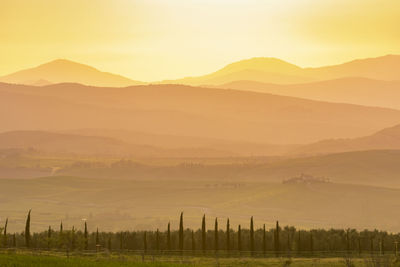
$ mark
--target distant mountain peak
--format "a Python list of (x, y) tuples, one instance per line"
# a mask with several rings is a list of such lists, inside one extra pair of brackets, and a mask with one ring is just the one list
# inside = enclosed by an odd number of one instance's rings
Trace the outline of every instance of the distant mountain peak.
[(22, 70), (0, 78), (0, 81), (9, 83), (26, 84), (32, 84), (32, 81), (44, 80), (49, 81), (52, 83), (77, 83), (94, 86), (103, 86), (122, 87), (134, 85), (145, 84), (142, 82), (134, 81), (123, 76), (101, 71), (91, 66), (65, 59), (55, 59), (55, 60), (45, 63), (33, 68)]

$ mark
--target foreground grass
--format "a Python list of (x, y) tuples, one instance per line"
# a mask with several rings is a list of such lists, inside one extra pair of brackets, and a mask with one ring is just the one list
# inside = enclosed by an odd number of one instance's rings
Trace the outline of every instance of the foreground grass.
[(0, 252), (0, 267), (28, 267), (32, 266), (43, 267), (53, 266), (57, 267), (70, 266), (81, 266), (85, 267), (100, 266), (105, 266), (109, 267), (120, 266), (134, 267), (138, 266), (149, 267), (161, 267), (210, 266), (230, 266), (235, 267), (244, 266), (248, 267), (269, 266), (276, 267), (280, 266), (291, 267), (320, 266), (341, 267), (382, 266), (387, 267), (391, 266), (396, 267), (400, 266), (393, 258), (382, 258), (377, 261), (373, 261), (367, 258), (355, 258), (348, 261), (342, 258), (295, 258), (291, 259), (283, 258), (222, 258), (218, 259), (210, 257), (196, 257), (162, 256), (152, 257), (147, 255), (144, 259), (139, 255), (123, 255), (113, 254), (85, 255), (75, 255), (67, 257), (65, 254), (42, 252), (12, 251), (14, 252)]

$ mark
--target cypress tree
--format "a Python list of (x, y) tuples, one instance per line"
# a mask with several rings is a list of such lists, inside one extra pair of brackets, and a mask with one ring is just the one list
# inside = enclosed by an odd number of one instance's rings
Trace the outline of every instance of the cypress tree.
[(206, 249), (206, 226), (205, 215), (203, 215), (202, 222), (202, 249), (203, 253), (205, 253)]
[(87, 223), (85, 220), (84, 229), (84, 249), (87, 250), (88, 250), (88, 234)]
[(280, 231), (279, 223), (277, 220), (276, 223), (275, 236), (274, 241), (275, 253), (278, 255), (280, 251), (280, 239), (279, 241)]
[(47, 246), (50, 251), (51, 234), (52, 234), (51, 231), (51, 227), (50, 225), (48, 229), (47, 242)]
[(27, 248), (30, 248), (31, 243), (30, 226), (30, 220), (31, 210), (29, 210), (27, 217), (25, 229), (25, 244)]
[(241, 236), (241, 226), (239, 223), (238, 228), (238, 250), (240, 254), (241, 249), (242, 251)]
[(217, 253), (219, 248), (218, 237), (218, 222), (217, 218), (215, 218), (215, 222), (214, 235), (214, 248), (216, 253)]
[(230, 249), (230, 225), (229, 218), (227, 219), (226, 232), (226, 243), (227, 241), (226, 245), (228, 253), (229, 253)]
[(147, 233), (148, 232), (144, 231), (143, 239), (144, 245), (144, 253), (148, 252), (147, 251)]
[(193, 229), (191, 232), (192, 246), (192, 252), (194, 253), (196, 249), (195, 238)]
[(64, 233), (63, 232), (63, 224), (61, 220), (60, 227), (60, 234)]
[(6, 218), (6, 220), (4, 228), (4, 246), (6, 247), (8, 246), (7, 231), (8, 222), (8, 218)]
[(156, 236), (156, 250), (159, 251), (160, 249), (160, 243), (159, 236), (160, 238), (159, 230), (157, 227)]
[(266, 254), (266, 228), (264, 223), (263, 228), (263, 253), (265, 257)]
[(250, 222), (250, 247), (251, 255), (255, 254), (254, 253), (254, 228), (253, 217), (252, 215)]
[(167, 248), (169, 252), (171, 249), (171, 237), (170, 226), (170, 222), (168, 223), (167, 232)]
[(180, 216), (179, 233), (179, 250), (182, 251), (183, 251), (183, 245), (184, 235), (183, 231), (184, 233), (183, 224), (183, 213), (182, 211)]

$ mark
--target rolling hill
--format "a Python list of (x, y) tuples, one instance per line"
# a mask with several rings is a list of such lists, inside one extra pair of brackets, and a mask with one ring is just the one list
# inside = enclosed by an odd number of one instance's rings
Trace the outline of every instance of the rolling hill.
[(278, 84), (263, 83), (252, 81), (236, 81), (217, 86), (219, 88), (246, 90), (303, 98), (324, 101), (372, 106), (376, 106), (400, 109), (400, 81), (387, 81), (375, 80), (367, 78), (348, 77), (339, 79), (308, 83), (284, 85)]
[(141, 132), (181, 136), (190, 136), (229, 140), (239, 140), (252, 143), (281, 144), (309, 143), (331, 138), (351, 138), (368, 135), (384, 128), (398, 124), (400, 120), (400, 111), (389, 109), (323, 102), (283, 96), (243, 91), (218, 89), (173, 85), (156, 85), (115, 88), (93, 87), (74, 84), (62, 84), (40, 87), (0, 84), (0, 131), (25, 130), (49, 130), (54, 131), (87, 128), (108, 129), (120, 129)]
[(307, 83), (315, 81), (319, 81), (337, 79), (349, 77), (359, 77), (377, 80), (383, 80), (387, 81), (400, 80), (400, 55), (388, 55), (382, 57), (362, 59), (356, 60), (342, 64), (313, 68), (302, 68), (275, 58), (254, 58), (240, 61), (230, 64), (223, 68), (213, 73), (207, 75), (196, 77), (188, 77), (183, 79), (164, 81), (161, 83), (172, 83), (194, 85), (219, 85), (236, 81), (241, 81), (245, 80), (250, 81), (266, 83), (285, 84), (290, 84)]
[(301, 228), (326, 228), (335, 227), (342, 228), (373, 229), (378, 228), (384, 230), (399, 231), (398, 203), (400, 202), (400, 190), (369, 186), (328, 183), (304, 184), (277, 184), (264, 182), (248, 183), (225, 181), (192, 181), (177, 179), (167, 181), (150, 179), (138, 181), (109, 179), (89, 179), (81, 177), (60, 176), (25, 180), (0, 179), (0, 187), (5, 188), (0, 197), (0, 208), (2, 216), (10, 218), (9, 232), (24, 230), (27, 209), (32, 208), (32, 218), (31, 223), (33, 231), (47, 229), (48, 225), (59, 225), (61, 219), (65, 228), (69, 229), (74, 225), (80, 229), (83, 225), (82, 219), (86, 217), (89, 227), (98, 227), (106, 231), (117, 231), (131, 229), (142, 230), (165, 229), (169, 220), (173, 230), (179, 226), (179, 212), (185, 212), (185, 227), (198, 227), (201, 222), (201, 215), (205, 214), (209, 223), (217, 216), (222, 222), (229, 216), (232, 227), (242, 224), (248, 225), (250, 216), (254, 216), (256, 229), (266, 223), (268, 227), (273, 227), (275, 220), (279, 220), (281, 225), (294, 225)]
[(339, 139), (325, 140), (311, 144), (303, 146), (296, 148), (294, 153), (307, 154), (323, 154), (343, 152), (353, 151), (376, 150), (387, 150), (391, 149), (396, 150), (400, 149), (400, 125), (396, 125), (396, 126), (384, 129), (372, 135), (358, 138), (348, 139)]
[(30, 69), (23, 70), (1, 77), (0, 78), (0, 82), (19, 84), (36, 85), (41, 86), (50, 84), (70, 82), (71, 83), (78, 83), (96, 86), (109, 86), (120, 87), (140, 84), (144, 84), (142, 82), (134, 81), (119, 75), (112, 74), (107, 72), (102, 72), (90, 66), (78, 63), (63, 59), (58, 59)]

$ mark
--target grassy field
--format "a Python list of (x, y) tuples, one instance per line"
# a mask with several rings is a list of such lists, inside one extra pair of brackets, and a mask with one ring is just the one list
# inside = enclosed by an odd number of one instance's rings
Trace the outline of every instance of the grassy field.
[(373, 267), (378, 266), (386, 267), (393, 266), (393, 267), (400, 266), (399, 262), (392, 256), (388, 256), (380, 258), (341, 258), (245, 258), (235, 258), (237, 257), (228, 258), (177, 256), (154, 256), (149, 255), (144, 257), (141, 255), (97, 254), (89, 254), (69, 255), (51, 252), (32, 252), (20, 251), (4, 252), (0, 252), (0, 266), (11, 266), (15, 267), (22, 266), (83, 266), (87, 267), (94, 266), (145, 266), (154, 267), (158, 266), (162, 267), (183, 266), (243, 266), (251, 267), (260, 266), (291, 266), (295, 267), (310, 266), (328, 266), (332, 267), (341, 266), (348, 267), (369, 266)]

